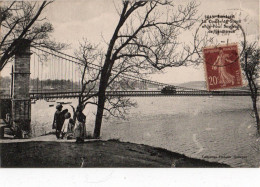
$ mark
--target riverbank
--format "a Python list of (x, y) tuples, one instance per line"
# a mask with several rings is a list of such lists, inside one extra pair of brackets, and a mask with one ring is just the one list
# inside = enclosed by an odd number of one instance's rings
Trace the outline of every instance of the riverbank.
[[(189, 157), (201, 159), (213, 162), (224, 163), (236, 168), (252, 168), (259, 167), (259, 141), (255, 134), (254, 119), (250, 116), (251, 106), (251, 102), (249, 97), (159, 97), (155, 99), (154, 97), (140, 98), (132, 98), (137, 104), (136, 108), (131, 108), (126, 115), (126, 120), (114, 118), (104, 119), (103, 121), (101, 133), (102, 140), (117, 139), (123, 142), (129, 142), (164, 148), (171, 151), (180, 153)], [(52, 131), (51, 126), (53, 119), (53, 115), (55, 112), (55, 107), (50, 107), (50, 103), (56, 107), (56, 103), (47, 102), (43, 100), (39, 100), (34, 104), (32, 104), (32, 131), (35, 136), (47, 134)], [(87, 117), (87, 124), (86, 122), (87, 131), (93, 132), (95, 124), (95, 118), (96, 106), (92, 105), (88, 105), (84, 112)], [(74, 107), (77, 103), (76, 99), (57, 100), (56, 102), (71, 102)], [(72, 113), (70, 106), (64, 105), (68, 110)]]
[(189, 158), (184, 155), (172, 152), (165, 149), (153, 147), (141, 144), (137, 144), (126, 142), (121, 142), (117, 140), (110, 140), (106, 141), (100, 140), (90, 140), (83, 143), (75, 143), (75, 140), (55, 140), (55, 135), (41, 136), (38, 139), (26, 140), (5, 139), (0, 141), (1, 165), (2, 168), (68, 168), (91, 167), (99, 167), (103, 168), (108, 167), (153, 167), (158, 168), (181, 167), (187, 168), (218, 167), (231, 167), (227, 165), (214, 162), (210, 162), (198, 159)]

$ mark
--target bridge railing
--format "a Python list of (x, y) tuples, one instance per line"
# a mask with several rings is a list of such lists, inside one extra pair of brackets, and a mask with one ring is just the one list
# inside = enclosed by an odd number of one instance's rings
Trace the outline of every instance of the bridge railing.
[[(134, 91), (106, 91), (106, 96), (113, 97), (117, 96), (126, 97), (137, 97), (166, 96), (250, 96), (250, 92), (248, 91), (210, 91), (212, 92), (206, 91), (178, 91), (175, 93), (161, 93), (161, 91), (138, 91), (132, 90)], [(78, 91), (73, 91), (65, 92), (67, 91), (64, 91), (60, 92), (30, 92), (30, 97), (31, 99), (60, 98), (75, 98), (80, 96), (80, 92)], [(95, 94), (96, 96), (97, 92), (93, 92), (93, 91), (89, 93), (83, 93), (83, 96), (86, 96), (86, 94), (90, 95), (90, 96)]]

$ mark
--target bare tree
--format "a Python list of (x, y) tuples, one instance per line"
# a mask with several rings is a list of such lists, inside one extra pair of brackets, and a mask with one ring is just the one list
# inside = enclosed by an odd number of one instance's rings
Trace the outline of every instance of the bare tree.
[(81, 72), (81, 88), (79, 97), (78, 102), (78, 106), (82, 106), (84, 109), (87, 104), (96, 104), (90, 101), (90, 100), (98, 95), (94, 93), (95, 89), (97, 86), (101, 71), (101, 64), (103, 60), (103, 56), (102, 51), (98, 50), (98, 45), (91, 44), (87, 39), (83, 39), (83, 42), (79, 44), (79, 49), (75, 51), (75, 56), (79, 59), (82, 64), (83, 65), (79, 67)]
[(46, 18), (42, 17), (43, 10), (53, 1), (48, 1), (39, 2), (35, 1), (31, 2), (27, 1), (15, 1), (11, 2), (7, 1), (8, 2), (1, 2), (0, 19), (1, 26), (0, 55), (0, 70), (2, 70), (5, 65), (14, 55), (16, 51), (19, 47), (20, 43), (15, 41), (19, 41), (19, 39), (27, 39), (31, 41), (31, 45), (38, 46), (43, 46), (48, 48), (53, 49), (59, 50), (65, 47), (65, 44), (53, 42), (50, 38), (50, 33), (53, 32), (53, 28), (52, 24), (48, 22)]
[(245, 50), (245, 55), (243, 59), (242, 57), (242, 62), (241, 64), (248, 83), (251, 95), (252, 102), (253, 106), (254, 116), (256, 120), (256, 123), (257, 131), (260, 135), (260, 122), (258, 110), (257, 106), (258, 94), (258, 89), (257, 80), (259, 77), (259, 72), (260, 68), (259, 61), (259, 52), (260, 50), (256, 43), (253, 44), (250, 45), (249, 44)]
[[(105, 108), (106, 96), (105, 94), (106, 90), (120, 74), (127, 72), (134, 75), (138, 75), (148, 71), (161, 70), (167, 67), (178, 67), (196, 61), (194, 56), (195, 52), (195, 46), (185, 45), (178, 40), (181, 33), (190, 29), (198, 19), (196, 16), (198, 5), (194, 2), (187, 3), (185, 6), (175, 5), (170, 1), (166, 0), (162, 1), (157, 0), (145, 1), (122, 1), (122, 4), (116, 7), (119, 16), (119, 20), (112, 36), (108, 44), (104, 62), (101, 73), (98, 96), (98, 104), (94, 134), (95, 138), (100, 136), (103, 113)], [(115, 70), (117, 73), (113, 75), (110, 73)]]
[[(98, 96), (97, 87), (99, 83), (99, 80), (102, 66), (101, 66), (104, 59), (104, 55), (100, 49), (99, 51), (98, 45), (91, 44), (87, 39), (83, 39), (79, 45), (79, 49), (75, 51), (75, 56), (79, 59), (81, 64), (80, 68), (81, 74), (81, 88), (79, 97), (78, 102), (78, 106), (85, 108), (89, 104), (97, 105), (96, 97)], [(135, 106), (135, 103), (131, 101), (127, 98), (116, 96), (112, 96), (110, 97), (106, 97), (106, 104), (104, 108), (106, 117), (112, 116), (120, 118), (124, 118), (128, 107)], [(129, 82), (127, 80), (123, 80), (120, 76), (115, 76), (116, 78), (111, 81), (108, 86), (110, 90), (116, 90), (121, 89), (120, 85), (121, 81)], [(75, 113), (78, 111), (72, 106), (74, 114), (74, 121), (75, 119)], [(118, 75), (118, 73), (113, 73), (114, 75)]]

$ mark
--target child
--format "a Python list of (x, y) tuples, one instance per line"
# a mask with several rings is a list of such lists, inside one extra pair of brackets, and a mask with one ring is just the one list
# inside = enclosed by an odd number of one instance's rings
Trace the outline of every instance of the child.
[(75, 124), (72, 118), (69, 119), (68, 128), (67, 135), (67, 139), (73, 139), (74, 135), (74, 124)]
[(61, 131), (62, 131), (62, 140), (65, 135), (67, 138), (68, 139), (72, 139), (73, 135), (74, 123), (72, 118), (71, 120), (71, 115), (68, 111), (65, 115), (65, 121)]

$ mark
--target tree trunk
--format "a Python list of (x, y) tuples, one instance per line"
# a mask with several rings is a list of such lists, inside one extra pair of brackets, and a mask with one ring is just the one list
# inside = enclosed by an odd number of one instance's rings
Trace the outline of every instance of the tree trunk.
[(105, 92), (106, 86), (101, 84), (100, 85), (98, 99), (98, 105), (96, 117), (94, 133), (94, 138), (98, 138), (100, 137), (101, 127), (103, 116), (104, 109), (106, 97), (105, 99)]
[(124, 5), (118, 24), (113, 35), (111, 39), (107, 50), (105, 62), (102, 69), (99, 88), (98, 101), (98, 105), (96, 117), (95, 127), (94, 132), (94, 136), (95, 138), (99, 138), (100, 136), (101, 127), (104, 109), (106, 99), (105, 92), (107, 87), (108, 81), (109, 80), (115, 59), (113, 60), (110, 59), (110, 58), (115, 55), (112, 55), (113, 48), (117, 38), (118, 38), (118, 34), (120, 29), (123, 25), (130, 13), (129, 12), (128, 16), (124, 16), (127, 10), (128, 4), (130, 4), (126, 1), (127, 2), (123, 3)]
[(256, 122), (257, 132), (260, 133), (260, 122), (259, 115), (257, 107), (257, 102), (255, 101), (257, 101), (255, 97), (253, 100), (252, 98), (253, 104), (253, 109), (255, 113)]

